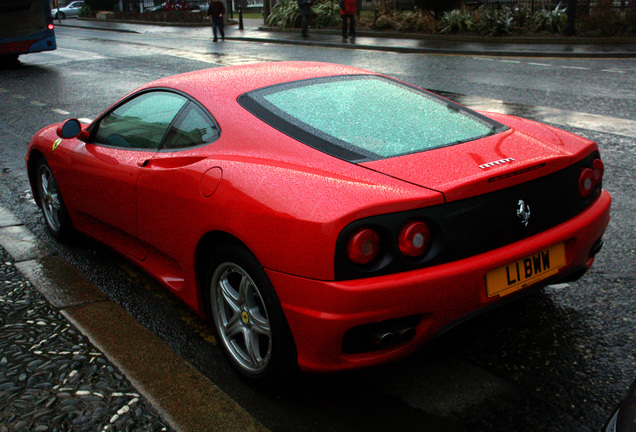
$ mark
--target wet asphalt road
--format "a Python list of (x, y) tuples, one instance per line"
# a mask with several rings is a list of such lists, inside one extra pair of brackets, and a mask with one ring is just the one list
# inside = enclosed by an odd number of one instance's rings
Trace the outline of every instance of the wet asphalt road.
[[(636, 134), (605, 133), (606, 125), (636, 118), (636, 66), (632, 60), (568, 60), (532, 61), (384, 54), (326, 49), (225, 44), (214, 57), (192, 56), (191, 51), (209, 50), (201, 40), (145, 40), (142, 36), (116, 35), (63, 29), (58, 32), (61, 49), (54, 53), (26, 58), (19, 70), (2, 71), (0, 129), (5, 139), (0, 148), (2, 168), (0, 198), (24, 223), (114, 300), (119, 303), (272, 430), (382, 431), (386, 430), (555, 431), (597, 431), (635, 375), (634, 306), (636, 228), (633, 213), (636, 190), (633, 173)], [(457, 328), (400, 363), (370, 370), (328, 377), (306, 377), (298, 387), (283, 391), (256, 391), (246, 386), (229, 371), (206, 325), (145, 276), (104, 247), (89, 241), (75, 246), (58, 246), (43, 232), (41, 218), (30, 197), (21, 161), (28, 138), (41, 127), (69, 116), (92, 118), (108, 105), (138, 85), (157, 77), (210, 66), (206, 58), (222, 64), (247, 60), (316, 59), (351, 64), (389, 74), (430, 89), (446, 91), (451, 98), (475, 102), (474, 95), (493, 106), (503, 100), (510, 113), (536, 118), (539, 107), (601, 116), (600, 127), (584, 122), (580, 128), (558, 125), (599, 142), (606, 167), (605, 187), (614, 196), (613, 213), (604, 248), (591, 272), (581, 281), (563, 286), (555, 286)]]

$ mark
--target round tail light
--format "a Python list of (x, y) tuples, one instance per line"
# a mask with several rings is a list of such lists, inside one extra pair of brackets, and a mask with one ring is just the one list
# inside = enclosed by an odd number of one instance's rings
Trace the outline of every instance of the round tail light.
[(594, 170), (588, 168), (584, 168), (581, 172), (579, 179), (579, 193), (582, 198), (586, 198), (590, 196), (596, 184)]
[(399, 234), (398, 243), (401, 253), (406, 256), (415, 257), (420, 256), (428, 250), (431, 238), (429, 227), (424, 222), (418, 221), (407, 221), (402, 227)]
[(377, 232), (370, 228), (366, 227), (362, 227), (354, 231), (347, 243), (347, 255), (352, 262), (358, 264), (367, 264), (373, 261), (378, 255), (380, 251), (380, 237)]
[(583, 168), (580, 175), (579, 180), (579, 190), (581, 198), (586, 198), (591, 195), (595, 187), (601, 183), (604, 173), (604, 165), (602, 161), (598, 158), (593, 161), (592, 168)]
[(599, 159), (595, 159), (593, 163), (593, 168), (595, 180), (596, 184), (600, 183), (603, 177), (604, 173), (604, 166), (603, 162)]

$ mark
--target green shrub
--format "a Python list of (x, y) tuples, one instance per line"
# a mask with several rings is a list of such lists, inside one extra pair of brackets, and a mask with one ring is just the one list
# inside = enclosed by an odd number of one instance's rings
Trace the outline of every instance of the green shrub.
[(521, 6), (523, 7), (515, 7), (511, 9), (513, 20), (513, 27), (517, 30), (523, 30), (529, 27), (530, 23), (532, 22), (532, 18), (533, 14), (529, 8)]
[(486, 9), (480, 9), (477, 13), (479, 17), (474, 26), (474, 27), (479, 34), (487, 36), (493, 36), (508, 35), (512, 33), (514, 24), (514, 19), (512, 9), (506, 7), (499, 9), (488, 8)]
[(279, 28), (290, 28), (297, 27), (298, 15), (298, 6), (296, 0), (286, 0), (275, 5), (272, 9), (265, 22), (266, 25)]
[(439, 27), (439, 32), (446, 34), (450, 33), (471, 32), (475, 25), (473, 13), (466, 9), (456, 9), (449, 12), (444, 12), (440, 20)]
[(313, 26), (317, 28), (326, 28), (341, 23), (339, 2), (336, 0), (326, 0), (316, 3), (312, 8), (312, 10), (316, 15), (313, 22)]
[(565, 6), (561, 7), (558, 4), (554, 10), (544, 9), (535, 12), (532, 17), (530, 27), (532, 31), (539, 32), (562, 33), (567, 23), (567, 15)]
[(401, 19), (398, 23), (397, 29), (401, 31), (428, 33), (435, 33), (437, 26), (437, 22), (430, 11), (422, 10), (416, 10), (414, 11), (406, 11), (401, 14)]
[(371, 28), (378, 30), (388, 30), (397, 28), (397, 24), (391, 15), (387, 14), (380, 14), (374, 21)]
[(84, 3), (79, 12), (79, 16), (82, 17), (93, 17), (95, 16), (95, 12), (94, 11), (88, 4)]
[[(368, 25), (375, 30), (395, 30), (407, 32), (435, 33), (437, 28), (437, 22), (431, 12), (423, 10), (403, 11), (398, 11), (391, 7), (380, 7), (373, 10), (373, 18)], [(367, 20), (363, 19), (359, 21), (361, 25), (367, 23)]]
[[(279, 28), (293, 28), (299, 26), (298, 6), (296, 0), (286, 0), (276, 4), (272, 9), (265, 23), (266, 25)], [(323, 28), (332, 26), (341, 22), (339, 5), (337, 0), (324, 0), (316, 3), (312, 6), (313, 18), (313, 26), (317, 28)]]

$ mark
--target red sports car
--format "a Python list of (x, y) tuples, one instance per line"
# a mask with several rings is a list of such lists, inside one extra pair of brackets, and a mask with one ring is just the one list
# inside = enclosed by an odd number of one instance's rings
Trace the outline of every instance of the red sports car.
[(35, 197), (50, 232), (61, 240), (78, 230), (104, 242), (147, 271), (201, 315), (210, 318), (231, 364), (244, 375), (260, 381), (298, 366), (305, 371), (336, 371), (372, 365), (403, 357), (436, 334), (483, 310), (536, 288), (581, 277), (592, 264), (609, 220), (611, 196), (601, 188), (604, 169), (596, 143), (556, 128), (506, 115), (476, 112), (404, 82), (353, 67), (309, 62), (256, 64), (199, 71), (161, 79), (131, 92), (87, 126), (73, 119), (44, 128), (31, 140), (25, 160)]

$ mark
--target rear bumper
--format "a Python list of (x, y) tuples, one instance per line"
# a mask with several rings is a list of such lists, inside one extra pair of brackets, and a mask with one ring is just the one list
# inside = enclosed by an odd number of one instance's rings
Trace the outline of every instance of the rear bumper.
[[(322, 281), (308, 279), (268, 270), (268, 274), (276, 290), (295, 339), (299, 366), (306, 371), (317, 372), (344, 370), (368, 366), (394, 360), (411, 353), (437, 333), (464, 319), (509, 298), (487, 297), (485, 275), (490, 271), (563, 242), (566, 252), (566, 265), (555, 275), (534, 285), (522, 289), (521, 292), (569, 278), (579, 270), (579, 275), (591, 266), (594, 260), (591, 252), (601, 237), (609, 221), (611, 197), (605, 190), (594, 204), (574, 218), (554, 228), (519, 242), (452, 263), (395, 274), (345, 281)], [(413, 316), (418, 316), (415, 334), (409, 341), (387, 349), (351, 354), (343, 352), (343, 337), (349, 330), (370, 324)]]

